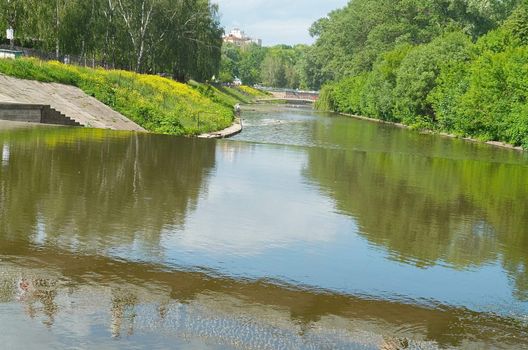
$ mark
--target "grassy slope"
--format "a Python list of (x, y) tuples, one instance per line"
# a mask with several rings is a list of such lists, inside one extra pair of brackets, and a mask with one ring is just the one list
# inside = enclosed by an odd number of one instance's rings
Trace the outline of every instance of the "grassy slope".
[(231, 87), (220, 85), (207, 85), (191, 82), (190, 84), (202, 94), (209, 97), (214, 101), (231, 107), (237, 103), (252, 103), (255, 99), (268, 96), (267, 94), (259, 90), (246, 86)]
[(237, 89), (241, 91), (245, 94), (254, 98), (262, 98), (269, 97), (271, 94), (267, 92), (262, 91), (248, 86), (240, 86), (235, 89)]
[(152, 75), (143, 75), (125, 71), (115, 70), (92, 69), (66, 65), (56, 62), (45, 62), (33, 59), (22, 59), (20, 60), (0, 60), (0, 73), (18, 78), (66, 84), (75, 86), (129, 118), (149, 131), (160, 133), (180, 135), (194, 135), (223, 129), (231, 125), (234, 117), (232, 106), (238, 102), (248, 102), (251, 98), (248, 94), (235, 92), (228, 88), (220, 88), (195, 82), (188, 85), (176, 82), (170, 79)]

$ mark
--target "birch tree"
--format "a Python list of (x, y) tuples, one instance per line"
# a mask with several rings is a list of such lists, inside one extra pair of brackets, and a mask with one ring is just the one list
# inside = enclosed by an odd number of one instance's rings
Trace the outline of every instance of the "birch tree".
[(156, 0), (109, 0), (109, 2), (116, 1), (117, 3), (116, 9), (118, 13), (123, 19), (127, 33), (134, 48), (135, 58), (135, 65), (134, 69), (141, 72), (144, 53), (145, 53), (146, 39), (152, 26), (153, 16), (155, 9)]

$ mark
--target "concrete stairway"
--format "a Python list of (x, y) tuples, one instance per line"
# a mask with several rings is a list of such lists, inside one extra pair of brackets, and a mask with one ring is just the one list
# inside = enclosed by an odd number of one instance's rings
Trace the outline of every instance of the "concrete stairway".
[(43, 106), (41, 121), (41, 123), (48, 124), (53, 124), (73, 126), (82, 126), (78, 121), (73, 120), (62, 113), (49, 106)]
[[(56, 112), (80, 125), (88, 127), (119, 130), (126, 130), (145, 131), (143, 128), (94, 98), (86, 94), (78, 88), (71, 86), (53, 83), (44, 83), (36, 81), (19, 79), (6, 76), (0, 74), (0, 103), (6, 103), (30, 105), (48, 106)], [(58, 116), (50, 116), (48, 122), (57, 123), (61, 120)]]

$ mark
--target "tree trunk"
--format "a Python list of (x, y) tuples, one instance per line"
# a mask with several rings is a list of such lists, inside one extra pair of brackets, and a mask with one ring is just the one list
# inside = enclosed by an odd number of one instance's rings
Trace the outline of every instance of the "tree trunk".
[(59, 6), (59, 0), (56, 0), (56, 40), (55, 44), (56, 54), (56, 59), (59, 60), (60, 58), (60, 46), (59, 31), (60, 27)]

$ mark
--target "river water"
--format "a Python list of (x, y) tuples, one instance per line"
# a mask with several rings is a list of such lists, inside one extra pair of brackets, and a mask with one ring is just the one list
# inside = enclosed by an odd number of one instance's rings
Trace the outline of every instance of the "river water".
[(86, 348), (113, 349), (347, 349), (528, 348), (528, 157), (525, 153), (410, 131), (386, 125), (315, 112), (308, 109), (271, 106), (254, 106), (244, 112), (245, 132), (229, 140), (213, 141), (111, 131), (49, 127), (13, 128), (12, 124), (0, 123), (0, 341), (6, 349)]

